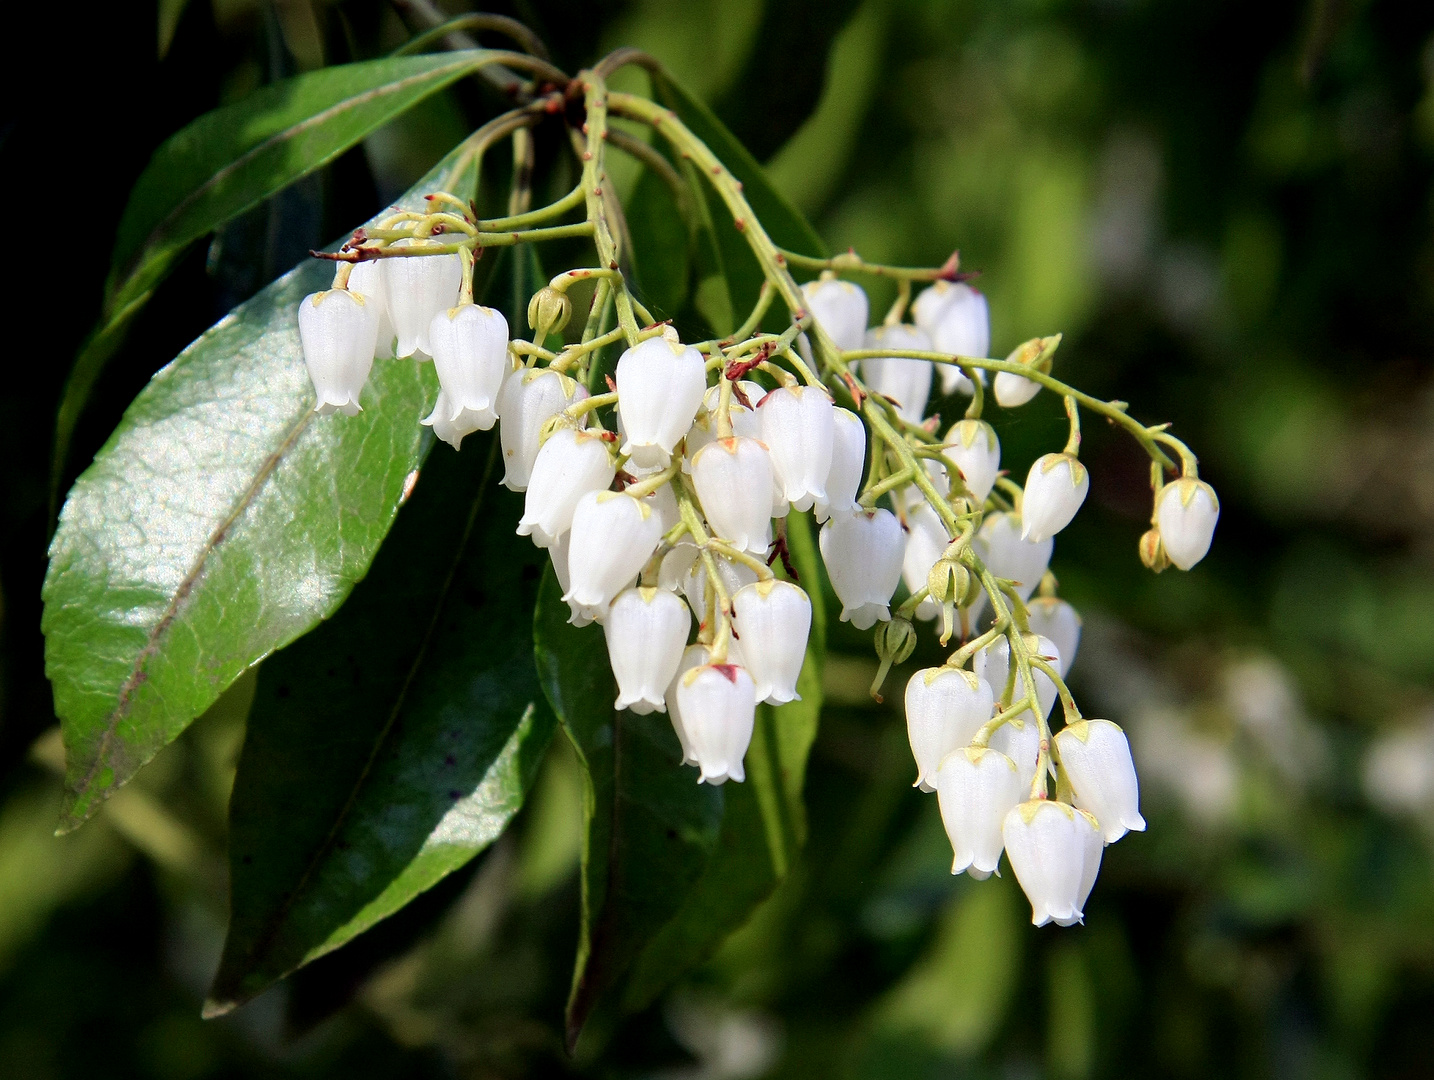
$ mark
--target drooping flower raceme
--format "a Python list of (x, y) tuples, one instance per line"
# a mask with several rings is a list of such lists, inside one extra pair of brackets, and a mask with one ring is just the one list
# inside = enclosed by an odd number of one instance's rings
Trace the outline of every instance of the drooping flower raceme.
[(1052, 921), (1065, 927), (1083, 920), (1083, 908), (1098, 873), (1103, 846), (1100, 832), (1092, 816), (1066, 803), (1043, 799), (1026, 801), (1009, 810), (1002, 831), (1005, 848), (1017, 878), (1033, 907), (1032, 924), (1039, 926)]
[(693, 459), (692, 477), (703, 512), (716, 535), (740, 550), (764, 556), (769, 548), (773, 477), (771, 459), (765, 446), (756, 439), (733, 437), (714, 441), (704, 446)]
[(691, 623), (687, 605), (670, 591), (654, 588), (630, 588), (618, 594), (608, 609), (603, 625), (611, 666), (620, 689), (614, 709), (629, 709), (639, 714), (666, 710), (665, 694), (679, 667)]
[(868, 321), (869, 306), (867, 296), (860, 286), (848, 281), (828, 279), (809, 282), (803, 285), (801, 290), (806, 304), (813, 317), (840, 350), (849, 351), (861, 348)]
[(942, 819), (954, 853), (952, 874), (967, 872), (974, 879), (984, 879), (996, 870), (1004, 844), (1002, 826), (1009, 812), (1021, 802), (1026, 792), (1015, 764), (1006, 755), (988, 748), (961, 747), (947, 754), (942, 760), (934, 778)]
[(889, 602), (900, 579), (906, 539), (899, 522), (890, 511), (880, 509), (848, 516), (832, 517), (820, 531), (819, 546), (833, 588), (844, 607), (839, 618), (862, 630), (868, 629), (878, 621), (890, 619)]
[(1218, 499), (1211, 485), (1193, 479), (1183, 478), (1163, 487), (1158, 498), (1155, 515), (1164, 549), (1171, 562), (1181, 570), (1188, 570), (1200, 561), (1209, 550), (1219, 513)]
[(1053, 536), (1069, 524), (1082, 504), (1089, 489), (1089, 472), (1072, 454), (1045, 454), (1032, 465), (1027, 478), (1022, 504), (1022, 539), (1038, 542)]
[[(938, 280), (920, 294), (913, 305), (913, 318), (916, 324), (928, 334), (936, 351), (971, 358), (987, 358), (990, 350), (990, 328), (989, 309), (985, 295), (965, 283), (954, 283)], [(972, 383), (960, 369), (943, 363), (940, 367), (943, 393), (973, 394)]]
[(742, 648), (743, 661), (755, 684), (755, 694), (758, 701), (778, 705), (801, 699), (796, 688), (805, 656), (812, 615), (811, 601), (799, 586), (782, 580), (770, 579), (745, 586), (734, 595), (734, 623)]
[[(933, 363), (927, 360), (901, 357), (886, 357), (878, 359), (867, 358), (860, 361), (861, 374), (868, 389), (894, 401), (902, 418), (911, 423), (921, 424), (931, 389)], [(915, 326), (899, 324), (874, 328), (866, 332), (864, 347), (869, 350), (889, 349), (893, 352), (931, 351), (932, 344), (926, 332)]]
[(641, 500), (623, 492), (589, 491), (578, 499), (572, 518), (572, 533), (568, 555), (570, 586), (563, 598), (580, 606), (589, 618), (600, 622), (616, 594), (630, 585), (655, 551), (662, 535), (660, 518)]
[(803, 511), (827, 497), (825, 486), (832, 467), (835, 418), (832, 400), (821, 387), (798, 386), (778, 389), (765, 396), (758, 410), (762, 420), (762, 440), (768, 447), (786, 500), (794, 510)]
[[(514, 491), (525, 492), (540, 446), (540, 435), (544, 423), (568, 407), (590, 396), (585, 387), (560, 372), (544, 368), (515, 370), (504, 380), (498, 399), (500, 438), (505, 465), (503, 485)], [(587, 419), (585, 415), (578, 418), (577, 427), (584, 427)]]
[(814, 514), (819, 523), (825, 522), (832, 514), (852, 514), (860, 511), (857, 499), (867, 452), (866, 430), (859, 417), (845, 408), (833, 408), (833, 444), (832, 459), (825, 486), (825, 497), (815, 501)]
[(1096, 819), (1106, 843), (1113, 843), (1129, 831), (1143, 831), (1147, 824), (1138, 809), (1138, 782), (1128, 740), (1120, 727), (1106, 720), (1079, 720), (1063, 728), (1054, 738), (1061, 763), (1070, 779), (1076, 806), (1087, 811)]
[(469, 303), (440, 312), (430, 321), (429, 338), (435, 368), (443, 393), (447, 421), (461, 425), (472, 424), (476, 430), (489, 430), (497, 421), (499, 392), (508, 370), (508, 328), (506, 319), (498, 310)]
[(372, 366), (377, 322), (377, 305), (360, 295), (341, 288), (308, 295), (299, 305), (298, 321), (304, 361), (317, 395), (315, 411), (325, 416), (339, 410), (352, 417), (360, 412), (359, 398)]
[(1000, 466), (1000, 445), (994, 429), (984, 421), (964, 419), (951, 426), (944, 437), (948, 447), (944, 452), (960, 469), (967, 488), (978, 503), (984, 503), (994, 485)]
[(537, 547), (547, 547), (570, 528), (577, 503), (585, 493), (605, 490), (615, 477), (615, 467), (605, 443), (599, 437), (571, 428), (560, 428), (542, 445), (535, 459), (526, 494), (525, 510), (517, 529), (518, 535), (531, 535)]
[[(381, 261), (382, 280), (390, 316), (397, 338), (395, 354), (398, 358), (413, 357), (424, 360), (432, 358), (432, 349), (429, 335), (434, 316), (457, 305), (462, 278), (462, 262), (457, 254), (439, 254), (420, 257), (402, 257), (385, 259)], [(398, 241), (394, 246), (409, 246), (409, 241)]]
[(618, 361), (615, 378), (619, 401), (618, 406), (625, 436), (621, 452), (630, 455), (635, 464), (646, 469), (666, 465), (674, 448), (692, 425), (706, 389), (704, 359), (699, 351), (665, 335), (648, 339), (626, 350)]
[(905, 708), (909, 740), (918, 770), (915, 786), (927, 792), (936, 790), (937, 770), (942, 760), (950, 753), (969, 744), (983, 724), (991, 717), (993, 706), (992, 686), (971, 671), (944, 666), (917, 671), (908, 682), (905, 693)]
[(691, 753), (701, 770), (698, 781), (719, 785), (730, 779), (740, 782), (746, 779), (743, 760), (753, 733), (756, 699), (754, 681), (745, 669), (734, 663), (704, 665), (685, 672), (677, 681), (676, 697)]

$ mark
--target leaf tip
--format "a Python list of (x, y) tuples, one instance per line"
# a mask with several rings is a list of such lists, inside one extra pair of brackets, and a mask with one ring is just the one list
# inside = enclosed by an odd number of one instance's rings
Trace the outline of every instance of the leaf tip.
[(236, 1007), (238, 1003), (232, 1000), (219, 1000), (212, 997), (206, 999), (201, 1008), (201, 1019), (210, 1020), (226, 1015)]

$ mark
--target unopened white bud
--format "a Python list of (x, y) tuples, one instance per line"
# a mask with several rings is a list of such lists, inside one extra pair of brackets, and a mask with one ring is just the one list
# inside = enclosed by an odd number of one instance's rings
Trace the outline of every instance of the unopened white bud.
[[(860, 361), (861, 376), (869, 390), (895, 401), (902, 418), (913, 424), (921, 424), (931, 389), (933, 365), (927, 360), (898, 357), (885, 357), (877, 359), (868, 358)], [(867, 331), (864, 344), (865, 349), (888, 349), (894, 352), (932, 351), (932, 342), (923, 330), (911, 325), (880, 326)]]
[(505, 317), (498, 310), (469, 303), (439, 312), (431, 321), (429, 337), (436, 372), (450, 412), (449, 420), (457, 423), (462, 413), (469, 413), (477, 430), (488, 430), (497, 422), (499, 393), (508, 369), (508, 327)]
[(608, 489), (615, 474), (615, 467), (606, 445), (599, 437), (570, 428), (559, 428), (544, 442), (535, 459), (525, 498), (525, 510), (517, 529), (518, 535), (531, 535), (536, 546), (547, 547), (570, 528), (578, 500), (586, 493)]
[(1065, 927), (1082, 920), (1084, 906), (1099, 869), (1102, 845), (1099, 830), (1090, 815), (1066, 803), (1044, 800), (1031, 800), (1017, 805), (1007, 814), (1003, 827), (1003, 841), (1013, 869), (1033, 908), (1032, 924), (1039, 926), (1052, 921)]
[(619, 399), (618, 406), (625, 439), (621, 452), (630, 455), (635, 464), (644, 468), (666, 465), (673, 449), (692, 425), (706, 389), (704, 359), (697, 350), (662, 336), (648, 339), (626, 350), (618, 361), (615, 378)]
[(978, 504), (984, 504), (994, 485), (1000, 466), (1000, 444), (994, 429), (982, 420), (963, 419), (952, 426), (944, 438), (949, 447), (942, 452), (959, 467), (967, 487)]
[[(433, 357), (429, 334), (432, 322), (437, 313), (456, 306), (462, 281), (462, 265), (457, 253), (425, 256), (394, 257), (381, 260), (382, 280), (388, 303), (388, 311), (398, 338), (394, 355), (400, 358), (415, 356), (422, 361)], [(395, 243), (395, 247), (409, 246), (410, 241), (402, 240)]]
[(953, 848), (952, 874), (967, 872), (973, 878), (984, 879), (996, 870), (1004, 845), (1002, 827), (1008, 813), (1023, 800), (1025, 793), (1016, 765), (1006, 755), (988, 748), (960, 747), (943, 757), (936, 774), (935, 782), (943, 824)]
[[(545, 422), (569, 406), (589, 396), (585, 387), (561, 373), (545, 368), (523, 369), (512, 372), (504, 381), (498, 397), (500, 438), (505, 465), (503, 485), (514, 491), (525, 491), (540, 447), (541, 430)], [(582, 415), (577, 422), (580, 428), (586, 425), (587, 415)]]
[(732, 437), (710, 443), (699, 450), (693, 461), (692, 478), (703, 512), (715, 534), (738, 549), (764, 557), (770, 545), (773, 472), (770, 457), (764, 445), (755, 439)]
[(1013, 580), (1017, 583), (1017, 592), (1023, 601), (1028, 600), (1038, 585), (1048, 566), (1053, 549), (1053, 540), (1048, 537), (1039, 541), (1022, 539), (1020, 518), (1003, 511), (987, 515), (973, 542), (976, 552), (995, 577)]
[(811, 603), (806, 593), (792, 582), (770, 579), (745, 586), (733, 596), (735, 630), (741, 643), (743, 661), (754, 681), (757, 700), (777, 706), (800, 698), (796, 686), (804, 661), (812, 617)]
[(633, 581), (656, 549), (661, 537), (661, 524), (656, 514), (640, 500), (622, 492), (589, 491), (578, 500), (572, 519), (572, 533), (568, 556), (570, 586), (563, 598), (580, 606), (591, 619), (602, 620), (612, 599)]
[[(990, 350), (990, 324), (988, 303), (984, 294), (966, 284), (937, 281), (919, 295), (913, 305), (913, 319), (931, 338), (935, 351), (970, 358), (987, 358)], [(959, 368), (951, 365), (940, 365), (943, 393), (973, 394), (972, 383)]]
[(317, 395), (315, 411), (325, 416), (339, 410), (352, 417), (360, 411), (359, 398), (372, 366), (377, 320), (377, 306), (359, 295), (340, 288), (309, 295), (300, 302), (298, 316), (301, 344), (306, 366)]
[(630, 709), (637, 715), (666, 710), (665, 691), (677, 673), (692, 621), (686, 604), (671, 592), (654, 588), (631, 588), (619, 593), (608, 609), (604, 622), (604, 630), (611, 666), (620, 690), (614, 709)]
[(379, 260), (366, 260), (353, 265), (348, 282), (349, 291), (362, 294), (366, 301), (375, 304), (378, 318), (374, 354), (375, 359), (389, 358), (394, 355), (395, 333), (388, 311), (387, 294), (383, 282), (383, 275)]
[(701, 770), (698, 782), (719, 785), (730, 779), (739, 782), (745, 779), (743, 759), (750, 743), (754, 726), (756, 698), (754, 681), (745, 669), (733, 663), (703, 665), (685, 672), (677, 681), (676, 696), (681, 712), (681, 720), (689, 741), (689, 750)]
[[(930, 571), (952, 541), (939, 515), (929, 504), (923, 501), (907, 514), (908, 535), (903, 561), (902, 576), (908, 591), (914, 594), (927, 586)], [(927, 597), (918, 605), (915, 614), (918, 619), (927, 620), (934, 619), (941, 608), (940, 602)]]
[(1164, 551), (1170, 561), (1181, 570), (1188, 570), (1205, 557), (1211, 544), (1219, 513), (1219, 502), (1213, 488), (1201, 481), (1183, 478), (1162, 487), (1158, 501), (1156, 516)]
[(909, 740), (918, 771), (915, 786), (928, 793), (937, 789), (937, 771), (942, 759), (955, 750), (968, 745), (991, 715), (993, 706), (992, 687), (971, 671), (944, 666), (919, 670), (908, 681), (905, 693), (905, 708)]
[(844, 408), (833, 408), (834, 429), (832, 461), (825, 485), (826, 498), (817, 500), (814, 506), (814, 514), (819, 524), (834, 514), (854, 514), (860, 510), (857, 499), (866, 459), (867, 446), (865, 426), (857, 415)]
[(906, 539), (899, 521), (887, 510), (880, 509), (848, 516), (832, 517), (820, 531), (819, 546), (833, 588), (844, 607), (839, 618), (862, 630), (868, 629), (878, 621), (890, 619), (889, 602), (900, 579)]
[(1028, 622), (1032, 632), (1048, 639), (1055, 645), (1060, 657), (1057, 669), (1063, 678), (1070, 669), (1076, 655), (1080, 640), (1082, 625), (1081, 617), (1069, 603), (1056, 597), (1035, 597), (1028, 602)]
[(779, 388), (766, 396), (759, 410), (762, 422), (762, 441), (767, 445), (783, 490), (783, 496), (793, 509), (803, 512), (827, 497), (825, 484), (832, 468), (834, 436), (834, 407), (828, 394), (820, 387), (799, 386), (791, 388)]
[(1044, 455), (1033, 464), (1028, 474), (1022, 502), (1023, 539), (1039, 541), (1053, 536), (1068, 525), (1082, 504), (1089, 490), (1089, 472), (1074, 456), (1064, 453)]
[(812, 316), (840, 350), (849, 351), (861, 348), (868, 320), (869, 306), (867, 296), (861, 287), (851, 282), (833, 279), (808, 282), (801, 287), (804, 301)]
[(1139, 798), (1137, 777), (1127, 737), (1119, 726), (1107, 720), (1079, 720), (1063, 728), (1054, 738), (1060, 761), (1072, 785), (1075, 805), (1093, 815), (1101, 830), (1105, 843), (1113, 843), (1129, 831), (1143, 831), (1147, 825), (1138, 808)]

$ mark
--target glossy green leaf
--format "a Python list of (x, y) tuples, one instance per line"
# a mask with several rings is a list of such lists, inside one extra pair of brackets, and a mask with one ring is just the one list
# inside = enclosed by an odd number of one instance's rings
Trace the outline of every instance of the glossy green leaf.
[[(413, 363), (375, 363), (359, 417), (317, 417), (298, 339), (296, 306), (304, 295), (329, 286), (333, 268), (315, 261), (293, 270), (221, 320), (154, 377), (69, 494), (52, 545), (43, 593), (46, 663), (67, 752), (66, 798), (61, 828), (73, 828), (204, 710), (245, 668), (306, 632), (337, 608), (364, 573), (393, 521), (407, 482), (433, 441), (419, 422), (437, 395), (432, 369)], [(411, 203), (436, 186), (456, 182), (443, 162), (405, 198)]]
[(690, 266), (689, 254), (690, 236), (670, 188), (651, 170), (643, 169), (625, 208), (633, 248), (632, 257), (637, 293), (658, 320), (677, 316), (688, 299)]
[(103, 368), (120, 345), (132, 319), (190, 244), (331, 160), (416, 103), (475, 70), (501, 61), (508, 54), (487, 49), (428, 56), (388, 58), (313, 71), (263, 88), (232, 104), (205, 114), (162, 144), (134, 186), (119, 226), (100, 323), (80, 349), (63, 392), (56, 423), (52, 484), (61, 482), (72, 432)]
[(371, 571), (334, 619), (263, 664), (230, 805), (231, 925), (206, 1012), (213, 1016), (244, 1002), (287, 973), (347, 942), (462, 865), (495, 840), (521, 805), (556, 724), (539, 688), (530, 639), (521, 614), (533, 609), (547, 556), (515, 532), (523, 497), (497, 486), (497, 438), (471, 435), (460, 454), (440, 446), (430, 458)]
[[(582, 858), (583, 922), (567, 1021), (568, 1043), (573, 1048), (590, 1017), (602, 1016), (601, 1028), (626, 1009), (640, 1007), (707, 955), (743, 921), (784, 875), (805, 835), (801, 796), (806, 760), (820, 706), (821, 599), (814, 596), (814, 632), (800, 686), (804, 701), (776, 709), (763, 707), (747, 762), (748, 782), (714, 787), (696, 784), (697, 770), (680, 766), (681, 751), (669, 719), (662, 712), (641, 716), (611, 709), (617, 692), (599, 627), (573, 628), (552, 575), (547, 576), (535, 616), (535, 642), (543, 688), (577, 750), (585, 772), (587, 825)], [(804, 522), (793, 517), (792, 547), (803, 572), (815, 573), (815, 548)]]

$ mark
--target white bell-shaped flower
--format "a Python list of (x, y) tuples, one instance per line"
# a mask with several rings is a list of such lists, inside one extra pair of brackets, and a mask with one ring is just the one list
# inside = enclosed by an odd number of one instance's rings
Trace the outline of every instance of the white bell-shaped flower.
[[(503, 382), (498, 398), (500, 439), (505, 465), (503, 485), (514, 491), (525, 492), (540, 446), (540, 433), (545, 422), (566, 408), (590, 396), (585, 387), (565, 375), (547, 368), (525, 368), (512, 372)], [(583, 415), (577, 421), (579, 428), (586, 426), (587, 416)]]
[(607, 489), (615, 476), (615, 466), (602, 438), (570, 428), (560, 428), (544, 442), (535, 458), (526, 494), (524, 512), (517, 529), (518, 535), (530, 535), (537, 547), (547, 547), (570, 528), (577, 503), (584, 494)]
[[(885, 357), (877, 359), (868, 358), (860, 361), (861, 376), (868, 389), (894, 401), (902, 418), (913, 424), (921, 424), (931, 389), (933, 365), (927, 360), (898, 357)], [(900, 324), (874, 328), (866, 332), (864, 345), (866, 349), (889, 349), (893, 352), (932, 351), (932, 342), (924, 331), (914, 326)]]
[(993, 392), (998, 404), (1006, 408), (1015, 408), (1028, 402), (1039, 393), (1040, 384), (1028, 378), (1008, 372), (997, 372), (993, 381)]
[(680, 681), (687, 672), (710, 663), (711, 655), (707, 646), (699, 643), (695, 643), (686, 647), (682, 654), (678, 668), (667, 688), (664, 696), (667, 712), (682, 749), (682, 765), (697, 765), (697, 760), (692, 751), (691, 743), (681, 716), (680, 704), (677, 698), (677, 689)]
[(1107, 720), (1079, 720), (1063, 728), (1054, 738), (1060, 761), (1072, 785), (1075, 805), (1093, 815), (1098, 823), (1106, 843), (1113, 843), (1129, 831), (1144, 831), (1146, 823), (1139, 811), (1138, 781), (1127, 736), (1119, 726)]
[(384, 284), (380, 260), (366, 260), (353, 265), (348, 282), (349, 290), (363, 295), (367, 301), (376, 304), (378, 318), (374, 354), (375, 359), (389, 358), (393, 356), (395, 333), (388, 313), (387, 294)]
[(1064, 927), (1082, 920), (1084, 903), (1098, 872), (1101, 856), (1100, 833), (1090, 815), (1068, 804), (1042, 799), (1023, 802), (1008, 812), (1002, 829), (1005, 849), (1019, 883), (1033, 906), (1032, 924), (1039, 926), (1053, 921)]
[(359, 398), (372, 366), (375, 336), (377, 331), (377, 305), (360, 295), (340, 288), (308, 295), (299, 304), (298, 320), (302, 350), (306, 366), (317, 395), (315, 411), (325, 416), (339, 410), (352, 417), (360, 412)]
[[(462, 265), (457, 253), (425, 256), (395, 257), (381, 260), (382, 278), (390, 317), (397, 336), (395, 355), (399, 358), (414, 356), (421, 360), (432, 358), (430, 330), (435, 315), (456, 305), (462, 281)], [(408, 246), (410, 241), (400, 240), (392, 246)]]
[[(950, 543), (951, 539), (938, 513), (924, 500), (907, 513), (908, 534), (902, 569), (903, 580), (909, 592), (914, 594), (926, 587), (930, 571)], [(915, 612), (917, 619), (928, 620), (934, 619), (941, 609), (940, 605), (928, 598), (922, 600)]]
[(826, 497), (826, 482), (832, 467), (835, 420), (832, 400), (821, 387), (798, 386), (778, 389), (766, 395), (759, 410), (762, 422), (762, 439), (771, 454), (777, 477), (783, 486), (783, 496), (793, 509), (804, 511)]
[(477, 413), (470, 410), (458, 409), (456, 417), (445, 391), (439, 390), (432, 413), (419, 422), (423, 425), (431, 427), (436, 437), (452, 446), (456, 450), (461, 449), (461, 441), (468, 435), (483, 428)]
[(798, 586), (788, 581), (770, 579), (745, 586), (735, 594), (733, 620), (745, 664), (754, 681), (757, 700), (778, 706), (800, 698), (796, 686), (804, 661), (812, 617), (810, 597)]
[(820, 531), (819, 547), (833, 588), (844, 607), (839, 618), (862, 630), (869, 629), (878, 621), (890, 620), (889, 602), (900, 579), (906, 541), (905, 533), (895, 515), (883, 508), (873, 511), (831, 518)]
[(1057, 669), (1063, 678), (1068, 672), (1077, 652), (1081, 635), (1082, 621), (1079, 615), (1069, 603), (1056, 597), (1037, 597), (1028, 602), (1028, 622), (1032, 632), (1053, 641), (1060, 655)]
[[(659, 582), (662, 587), (683, 592), (700, 624), (705, 620), (707, 611), (706, 596), (707, 573), (705, 560), (700, 558), (696, 547), (689, 542), (682, 542), (665, 556), (659, 571)], [(712, 558), (717, 568), (719, 577), (729, 597), (734, 596), (743, 588), (757, 580), (757, 572), (742, 563), (735, 563), (718, 554)]]
[(1048, 537), (1039, 541), (1022, 539), (1019, 517), (1003, 512), (987, 514), (973, 542), (974, 549), (995, 577), (1017, 581), (1017, 592), (1023, 601), (1028, 600), (1038, 585), (1048, 566), (1053, 549), (1053, 540)]
[[(1011, 671), (1009, 641), (1002, 635), (973, 657), (972, 666), (976, 673), (989, 682), (997, 699), (1003, 698)], [(1048, 674), (1033, 665), (1032, 674), (1042, 715), (1048, 717), (1058, 695), (1058, 690)], [(1049, 638), (1037, 636), (1035, 654), (1046, 661), (1059, 672), (1061, 668), (1058, 647)], [(1020, 700), (1026, 693), (1018, 672), (1013, 686), (1012, 701)]]
[(658, 517), (661, 525), (661, 531), (664, 535), (679, 523), (681, 516), (675, 493), (671, 484), (663, 484), (651, 493), (643, 497), (643, 502), (651, 508)]
[[(562, 532), (560, 537), (547, 548), (559, 586), (564, 595), (568, 592), (570, 585), (568, 569), (568, 553), (571, 531)], [(568, 622), (575, 627), (587, 626), (593, 622), (582, 607), (569, 601), (570, 615)]]
[(918, 670), (907, 682), (904, 701), (909, 740), (918, 771), (915, 785), (927, 793), (936, 790), (937, 769), (947, 754), (969, 744), (981, 727), (991, 716), (993, 705), (992, 687), (971, 671), (945, 666)]
[(991, 749), (998, 751), (1006, 756), (1015, 764), (1023, 792), (1029, 792), (1035, 781), (1039, 758), (1040, 732), (1034, 718), (1028, 710), (1021, 715), (1014, 717), (996, 729), (988, 743)]
[(563, 598), (580, 606), (588, 616), (596, 621), (603, 619), (613, 598), (632, 583), (656, 549), (662, 535), (659, 517), (640, 500), (622, 492), (590, 491), (579, 498), (572, 517), (572, 533), (568, 555), (570, 586)]
[(1156, 518), (1165, 552), (1173, 564), (1181, 570), (1188, 570), (1205, 557), (1211, 544), (1219, 513), (1219, 502), (1213, 488), (1201, 481), (1184, 478), (1162, 487), (1158, 500)]
[(831, 466), (825, 483), (825, 497), (814, 502), (814, 513), (818, 523), (825, 522), (833, 513), (856, 514), (860, 509), (857, 499), (867, 454), (866, 430), (861, 420), (855, 413), (843, 408), (833, 408), (833, 446)]
[(643, 468), (666, 465), (673, 449), (692, 425), (706, 389), (704, 358), (697, 350), (665, 335), (648, 339), (626, 350), (618, 361), (615, 376), (624, 441), (621, 452), (630, 456), (634, 463)]
[(863, 289), (852, 282), (834, 279), (811, 281), (802, 286), (804, 301), (810, 313), (838, 348), (844, 351), (861, 349), (868, 321), (869, 301)]
[[(913, 320), (931, 337), (935, 351), (963, 357), (987, 358), (990, 350), (990, 323), (988, 303), (984, 294), (966, 284), (937, 281), (919, 295), (913, 305)], [(943, 393), (973, 394), (971, 382), (959, 368), (949, 365), (940, 365)]]
[(978, 502), (983, 504), (993, 488), (1000, 466), (1000, 444), (994, 429), (982, 420), (963, 419), (952, 426), (944, 436), (948, 447), (943, 453), (959, 467), (967, 487)]
[(435, 369), (450, 412), (449, 420), (456, 422), (464, 412), (479, 430), (488, 430), (497, 422), (499, 393), (508, 369), (508, 327), (505, 317), (495, 309), (469, 303), (439, 312), (431, 321), (429, 336)]
[(692, 478), (703, 512), (715, 535), (736, 547), (756, 555), (765, 556), (771, 541), (771, 509), (774, 478), (770, 457), (764, 445), (755, 439), (732, 437), (710, 443), (699, 451), (693, 461)]
[[(708, 387), (703, 399), (703, 404), (685, 438), (685, 455), (682, 469), (690, 475), (696, 452), (717, 438), (717, 413), (720, 402), (720, 385)], [(734, 392), (729, 414), (735, 436), (761, 440), (761, 418), (756, 408), (767, 392), (760, 384), (743, 380), (736, 384), (752, 407), (743, 406)]]
[(1022, 502), (1022, 538), (1038, 542), (1053, 536), (1067, 526), (1080, 508), (1089, 490), (1089, 472), (1074, 456), (1064, 453), (1044, 455), (1033, 464), (1028, 474)]
[(611, 666), (620, 690), (614, 709), (630, 709), (637, 715), (666, 710), (665, 693), (676, 674), (685, 648), (691, 620), (687, 605), (670, 591), (654, 588), (631, 588), (619, 593), (610, 605), (604, 620), (604, 631)]
[(1000, 752), (986, 748), (961, 747), (943, 757), (935, 778), (941, 816), (954, 853), (952, 873), (968, 872), (971, 877), (979, 880), (990, 876), (997, 868), (1004, 845), (1002, 827), (1008, 813), (1023, 800), (1025, 793), (1015, 763)]
[[(922, 460), (922, 465), (934, 489), (944, 498), (950, 496), (951, 482), (945, 466), (938, 461), (928, 458)], [(904, 505), (909, 513), (917, 507), (927, 503), (926, 496), (919, 486), (914, 482), (899, 489), (900, 496), (904, 501)]]
[(754, 680), (745, 669), (734, 663), (704, 665), (685, 672), (677, 682), (676, 694), (691, 753), (701, 770), (698, 782), (719, 785), (730, 779), (739, 782), (745, 779), (744, 758), (753, 734), (756, 701)]

